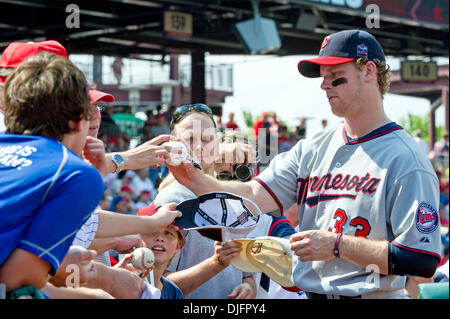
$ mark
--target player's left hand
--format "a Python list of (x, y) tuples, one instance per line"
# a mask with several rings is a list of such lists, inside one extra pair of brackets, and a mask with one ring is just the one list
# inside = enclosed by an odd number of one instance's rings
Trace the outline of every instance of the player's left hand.
[(334, 245), (337, 234), (331, 232), (320, 230), (307, 230), (309, 231), (304, 231), (293, 234), (290, 238), (290, 249), (298, 256), (302, 262), (311, 261), (324, 260), (328, 260), (334, 258), (334, 252), (333, 254)]

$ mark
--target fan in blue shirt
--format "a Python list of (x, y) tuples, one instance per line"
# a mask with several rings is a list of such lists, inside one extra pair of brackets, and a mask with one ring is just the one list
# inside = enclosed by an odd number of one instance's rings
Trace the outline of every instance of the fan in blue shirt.
[(73, 241), (75, 234), (100, 201), (103, 191), (103, 182), (97, 170), (85, 162), (81, 157), (88, 132), (91, 108), (87, 82), (82, 72), (67, 59), (46, 52), (29, 59), (22, 63), (7, 78), (4, 89), (6, 134), (0, 135), (0, 283), (5, 284), (7, 292), (29, 285), (39, 289), (47, 283), (48, 274), (54, 275)]

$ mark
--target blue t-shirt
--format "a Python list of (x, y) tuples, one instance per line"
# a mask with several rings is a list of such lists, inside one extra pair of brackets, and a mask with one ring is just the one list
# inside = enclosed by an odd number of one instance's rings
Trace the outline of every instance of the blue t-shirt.
[(184, 299), (183, 295), (180, 289), (172, 282), (164, 277), (161, 277), (161, 281), (163, 285), (163, 288), (161, 292), (161, 296), (160, 299)]
[(76, 233), (81, 226), (89, 217), (100, 201), (103, 193), (103, 184), (101, 176), (96, 169), (88, 164), (81, 158), (55, 139), (38, 136), (0, 134), (0, 266), (7, 259), (14, 249), (20, 248), (36, 255), (51, 265), (50, 275), (54, 275), (72, 243)]

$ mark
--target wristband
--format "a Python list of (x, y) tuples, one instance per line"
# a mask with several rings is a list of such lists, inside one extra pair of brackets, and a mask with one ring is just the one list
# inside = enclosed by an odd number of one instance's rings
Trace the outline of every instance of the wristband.
[(339, 233), (336, 238), (334, 247), (333, 252), (336, 258), (340, 258), (339, 247), (340, 240), (342, 235), (342, 233)]

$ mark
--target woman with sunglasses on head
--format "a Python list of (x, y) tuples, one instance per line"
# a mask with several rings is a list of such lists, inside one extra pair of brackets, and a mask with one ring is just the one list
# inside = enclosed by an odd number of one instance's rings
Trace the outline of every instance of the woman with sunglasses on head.
[[(256, 293), (256, 286), (252, 275), (240, 271), (233, 267), (229, 267), (232, 258), (238, 255), (241, 249), (240, 244), (229, 242), (221, 243), (202, 236), (197, 231), (191, 231), (187, 234), (185, 244), (181, 250), (174, 258), (165, 275), (170, 280), (176, 284), (182, 291), (185, 298), (200, 299), (224, 299), (228, 298), (245, 299), (255, 298)], [(179, 107), (173, 114), (170, 127), (173, 136), (181, 139), (188, 146), (189, 154), (193, 161), (199, 164), (204, 173), (213, 176), (215, 163), (219, 153), (219, 142), (217, 137), (216, 126), (211, 109), (206, 104), (193, 104)], [(153, 203), (158, 204), (165, 204), (171, 202), (180, 202), (196, 197), (189, 189), (179, 183), (169, 176), (161, 185), (158, 194)]]

